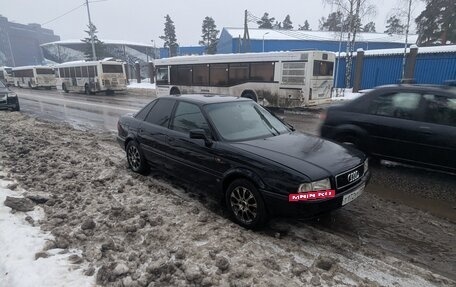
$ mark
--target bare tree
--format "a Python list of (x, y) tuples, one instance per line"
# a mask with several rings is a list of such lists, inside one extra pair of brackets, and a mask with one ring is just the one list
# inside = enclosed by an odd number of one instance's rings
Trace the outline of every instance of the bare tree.
[[(337, 7), (337, 11), (343, 14), (347, 29), (346, 62), (346, 87), (350, 87), (351, 77), (351, 73), (353, 58), (353, 54), (356, 41), (357, 32), (363, 18), (370, 16), (374, 16), (376, 12), (375, 5), (371, 4), (371, 0), (321, 0), (326, 4), (333, 5)], [(342, 22), (340, 26), (344, 26)]]

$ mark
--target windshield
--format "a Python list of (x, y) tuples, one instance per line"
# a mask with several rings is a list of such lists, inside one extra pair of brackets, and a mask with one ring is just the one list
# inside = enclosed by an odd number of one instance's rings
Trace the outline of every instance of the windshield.
[(102, 64), (102, 67), (103, 73), (123, 73), (123, 68), (121, 64)]
[(280, 134), (289, 132), (289, 129), (279, 120), (263, 108), (252, 101), (245, 101), (241, 102), (234, 102), (206, 105), (205, 109), (216, 129), (223, 138), (224, 139), (230, 141), (243, 141), (256, 138), (261, 138), (279, 135)]

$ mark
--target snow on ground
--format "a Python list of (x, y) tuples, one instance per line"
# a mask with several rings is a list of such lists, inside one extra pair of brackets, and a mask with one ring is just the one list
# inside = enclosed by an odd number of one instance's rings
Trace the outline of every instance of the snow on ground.
[(126, 87), (129, 89), (147, 89), (154, 90), (156, 89), (156, 85), (155, 83), (151, 83), (147, 81), (142, 81), (141, 83), (137, 83), (137, 81), (135, 80), (131, 80), (129, 85)]
[(357, 93), (352, 92), (352, 89), (334, 89), (332, 96), (332, 101), (343, 101), (352, 100), (357, 98), (362, 95), (364, 91), (361, 91)]
[(27, 216), (31, 216), (35, 222), (43, 218), (44, 214), (43, 210), (39, 207), (35, 207), (35, 210), (25, 213), (19, 212), (12, 214), (11, 209), (3, 204), (5, 200), (6, 196), (18, 196), (18, 193), (10, 190), (6, 188), (7, 184), (12, 182), (0, 180), (0, 286), (7, 287), (25, 287), (34, 286), (38, 287), (71, 286), (79, 287), (88, 286), (95, 286), (94, 277), (87, 277), (82, 274), (82, 269), (75, 269), (82, 266), (72, 265), (68, 260), (69, 256), (75, 254), (81, 255), (79, 251), (63, 252), (63, 249), (53, 249), (48, 251), (49, 257), (35, 260), (35, 253), (42, 251), (47, 240), (52, 240), (53, 236), (40, 230), (39, 227), (33, 226), (24, 219)]

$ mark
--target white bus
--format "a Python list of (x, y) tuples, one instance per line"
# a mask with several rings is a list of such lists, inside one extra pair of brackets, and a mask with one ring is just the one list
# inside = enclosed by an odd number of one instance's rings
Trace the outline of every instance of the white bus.
[(14, 86), (24, 88), (43, 88), (50, 89), (54, 87), (56, 82), (53, 68), (46, 66), (24, 66), (20, 67), (16, 67), (12, 69), (14, 80)]
[(67, 93), (70, 91), (81, 92), (88, 94), (93, 94), (99, 92), (106, 92), (106, 94), (111, 94), (117, 91), (122, 91), (126, 90), (126, 85), (127, 81), (123, 63), (112, 60), (104, 60), (100, 61), (80, 61), (63, 63), (55, 66), (56, 70), (57, 85), (57, 89), (60, 89)]
[(9, 86), (14, 85), (14, 80), (12, 70), (12, 69), (13, 68), (4, 66), (5, 67), (0, 67), (0, 81), (1, 81), (6, 85), (4, 86)]
[(154, 61), (158, 96), (173, 94), (206, 93), (235, 95), (250, 98), (265, 106), (288, 108), (316, 105), (330, 102), (333, 78), (335, 56), (334, 52), (310, 51), (298, 51), (294, 52), (280, 52), (189, 56), (160, 59)]

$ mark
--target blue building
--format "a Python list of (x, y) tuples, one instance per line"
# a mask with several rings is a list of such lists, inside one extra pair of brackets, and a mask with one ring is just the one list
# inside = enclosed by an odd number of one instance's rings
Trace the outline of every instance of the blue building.
[[(249, 52), (289, 51), (296, 50), (321, 50), (338, 52), (341, 43), (341, 51), (346, 51), (346, 34), (342, 34), (342, 43), (340, 40), (341, 36), (340, 32), (317, 31), (283, 30), (249, 28), (250, 39), (249, 44), (250, 47)], [(361, 48), (365, 50), (379, 49), (398, 48), (404, 47), (405, 39), (405, 35), (392, 35), (380, 33), (357, 33), (355, 49)], [(242, 44), (242, 38), (244, 34), (243, 28), (223, 28), (217, 48), (217, 53), (221, 54), (230, 53), (239, 53), (243, 51)], [(417, 40), (417, 35), (409, 35), (408, 44), (415, 44)]]

